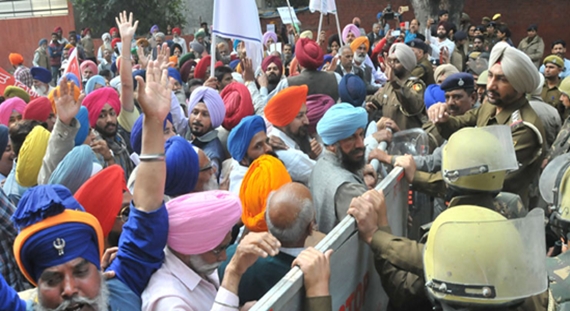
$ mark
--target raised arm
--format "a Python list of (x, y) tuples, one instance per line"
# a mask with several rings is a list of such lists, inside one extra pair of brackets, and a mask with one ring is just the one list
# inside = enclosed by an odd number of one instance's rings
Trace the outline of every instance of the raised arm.
[(135, 109), (134, 104), (134, 85), (132, 75), (131, 50), (130, 52), (131, 43), (138, 25), (138, 21), (133, 22), (133, 14), (131, 13), (127, 16), (126, 11), (123, 11), (116, 20), (117, 25), (119, 29), (122, 44), (121, 47), (121, 59), (119, 71), (121, 79), (121, 90), (120, 99), (122, 107), (121, 108), (131, 113)]

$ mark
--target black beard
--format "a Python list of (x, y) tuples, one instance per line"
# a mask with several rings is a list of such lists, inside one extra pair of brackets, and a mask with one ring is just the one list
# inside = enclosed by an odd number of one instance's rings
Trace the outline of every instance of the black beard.
[(278, 84), (281, 78), (282, 77), (277, 75), (277, 74), (272, 73), (268, 75), (267, 74), (267, 79), (269, 84)]
[[(248, 167), (256, 160), (254, 159), (253, 159), (246, 154), (244, 158), (240, 163), (242, 165)], [(279, 159), (278, 155), (273, 151), (269, 151), (264, 155), (269, 155), (274, 157), (278, 159)], [(244, 163), (247, 163), (247, 165), (244, 165)]]
[(112, 123), (107, 123), (104, 128), (102, 128), (98, 126), (95, 127), (96, 130), (102, 137), (107, 138), (112, 138), (116, 136), (118, 128), (117, 124), (113, 124), (115, 125), (115, 129), (111, 132), (110, 133), (108, 129), (107, 131), (108, 126)]
[[(337, 150), (336, 154), (337, 158), (341, 161), (341, 166), (345, 169), (355, 174), (359, 171), (362, 170), (365, 164), (365, 157), (363, 156), (361, 160), (356, 161), (352, 161), (349, 156), (349, 154), (344, 153), (340, 148), (340, 146), (337, 146)], [(360, 151), (364, 152), (364, 148), (357, 148), (351, 152), (355, 153)]]
[(447, 34), (443, 33), (437, 33), (437, 37), (441, 39), (443, 39), (447, 37)]

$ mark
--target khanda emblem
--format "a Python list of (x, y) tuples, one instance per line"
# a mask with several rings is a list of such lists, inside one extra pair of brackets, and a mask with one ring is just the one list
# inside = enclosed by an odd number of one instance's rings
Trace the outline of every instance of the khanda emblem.
[(65, 240), (61, 238), (57, 238), (53, 243), (53, 247), (58, 251), (58, 255), (60, 256), (64, 255), (64, 250), (66, 243), (65, 245)]

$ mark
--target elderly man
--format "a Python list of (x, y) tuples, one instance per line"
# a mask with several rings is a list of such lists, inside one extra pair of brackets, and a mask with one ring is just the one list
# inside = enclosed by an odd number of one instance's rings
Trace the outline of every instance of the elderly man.
[[(139, 102), (145, 113), (143, 151), (148, 156), (139, 166), (139, 180), (136, 184), (134, 199), (131, 203), (129, 217), (123, 228), (117, 256), (108, 267), (116, 276), (106, 280), (101, 272), (101, 257), (103, 253), (103, 233), (100, 224), (94, 216), (87, 214), (66, 188), (58, 185), (37, 186), (25, 193), (13, 218), (20, 232), (14, 243), (14, 249), (19, 267), (29, 281), (38, 287), (37, 296), (28, 303), (33, 310), (55, 309), (126, 310), (140, 309), (140, 295), (153, 272), (161, 266), (164, 256), (162, 251), (166, 243), (168, 224), (168, 215), (163, 203), (163, 191), (166, 172), (163, 160), (159, 155), (164, 153), (164, 140), (162, 136), (162, 123), (170, 107), (168, 87), (158, 84), (162, 79), (158, 64), (150, 62), (147, 82), (153, 86), (140, 91)], [(17, 293), (7, 287), (2, 278), (0, 310), (26, 310), (26, 303), (18, 298)], [(41, 201), (42, 216), (30, 217), (36, 211)], [(76, 105), (72, 99), (66, 105)], [(105, 205), (105, 198), (101, 198), (101, 203)], [(141, 78), (138, 82), (145, 86)]]
[(380, 85), (375, 83), (372, 72), (374, 71), (374, 68), (369, 65), (365, 62), (368, 55), (367, 53), (370, 49), (370, 43), (367, 37), (357, 37), (350, 45), (351, 50), (354, 54), (353, 60), (355, 68), (360, 68), (363, 72), (363, 79), (366, 84), (367, 94), (371, 95), (375, 93), (380, 87)]
[(198, 192), (214, 190), (218, 190), (220, 187), (217, 178), (215, 174), (215, 170), (210, 160), (206, 154), (200, 149), (194, 146), (194, 149), (198, 155), (199, 165), (199, 170), (198, 179), (194, 188), (192, 192)]
[(34, 56), (32, 62), (33, 66), (36, 67), (42, 67), (46, 69), (50, 70), (50, 60), (48, 54), (47, 47), (48, 49), (48, 43), (47, 39), (43, 38), (39, 41), (38, 47), (34, 52)]
[(294, 86), (307, 85), (308, 89), (308, 95), (319, 94), (323, 94), (328, 95), (336, 101), (339, 97), (338, 90), (338, 85), (340, 78), (330, 72), (318, 71), (317, 69), (323, 65), (323, 53), (321, 47), (315, 42), (307, 38), (303, 38), (296, 42), (295, 55), (302, 69), (301, 73), (296, 76), (291, 76), (281, 81), (276, 88), (276, 93), (290, 86)]
[(504, 189), (505, 191), (519, 194), (526, 206), (528, 206), (528, 189), (531, 182), (537, 177), (545, 147), (545, 135), (542, 123), (526, 99), (525, 95), (534, 91), (538, 86), (540, 81), (539, 74), (530, 59), (522, 52), (503, 43), (499, 43), (492, 49), (489, 66), (487, 89), (487, 101), (478, 108), (470, 111), (459, 117), (450, 116), (447, 104), (434, 104), (428, 111), (429, 119), (436, 124), (437, 130), (443, 138), (447, 138), (456, 131), (464, 127), (473, 126), (483, 127), (488, 125), (505, 124), (511, 126), (516, 153), (520, 168), (508, 174)]
[(30, 71), (33, 78), (33, 86), (32, 88), (38, 95), (47, 97), (53, 88), (50, 84), (52, 79), (52, 75), (49, 70), (42, 67), (32, 67)]
[[(554, 54), (558, 56), (564, 60), (564, 64), (562, 72), (560, 74), (560, 78), (563, 79), (568, 76), (570, 76), (570, 60), (566, 58), (565, 59), (566, 47), (566, 42), (563, 40), (558, 39), (554, 41), (551, 46), (551, 54)], [(545, 69), (545, 65), (543, 65), (539, 68), (540, 72), (544, 74)]]
[(540, 61), (544, 53), (544, 48), (545, 48), (543, 39), (537, 35), (538, 25), (532, 23), (527, 29), (527, 37), (522, 39), (518, 45), (518, 49), (522, 51), (530, 57), (532, 62), (534, 63), (538, 69), (540, 65)]
[(266, 133), (266, 126), (262, 117), (256, 115), (243, 118), (238, 125), (231, 130), (228, 139), (228, 150), (232, 157), (232, 166), (229, 177), (229, 191), (235, 194), (239, 195), (241, 184), (249, 166), (259, 157), (264, 154), (273, 154), (273, 149), (268, 143), (268, 139)]
[(318, 160), (311, 174), (309, 184), (317, 213), (317, 223), (321, 232), (326, 233), (330, 232), (334, 227), (345, 215), (352, 198), (361, 195), (367, 190), (362, 173), (365, 163), (365, 156), (364, 133), (368, 120), (367, 112), (362, 108), (357, 108), (349, 104), (341, 103), (333, 106), (327, 111), (317, 125), (317, 132), (321, 137), (325, 147), (322, 158)]
[[(252, 97), (256, 115), (262, 115), (266, 104), (267, 104), (268, 98), (274, 96), (276, 92), (275, 89), (284, 76), (283, 73), (283, 62), (279, 56), (270, 55), (264, 58), (262, 62), (261, 67), (263, 73), (256, 78), (255, 77), (254, 69), (252, 68), (251, 59), (244, 60), (244, 70), (243, 77), (246, 85)], [(259, 89), (255, 82), (256, 80), (259, 85)]]
[[(295, 259), (305, 248), (305, 240), (312, 234), (315, 214), (310, 191), (306, 186), (298, 183), (289, 183), (282, 186), (277, 190), (271, 192), (267, 201), (267, 208), (264, 216), (269, 231), (281, 244), (280, 253), (274, 257), (260, 258), (254, 263), (242, 277), (238, 292), (238, 296), (242, 302), (258, 300), (274, 286), (290, 269), (292, 263)], [(227, 264), (233, 258), (237, 245), (232, 245), (227, 250), (227, 259), (218, 269), (219, 278), (223, 280)]]
[(82, 79), (83, 84), (85, 85), (90, 78), (98, 74), (98, 68), (96, 64), (92, 61), (90, 60), (86, 60), (81, 63), (80, 67), (80, 71)]
[(542, 90), (541, 95), (543, 101), (562, 111), (564, 110), (561, 103), (560, 98), (561, 93), (559, 88), (561, 81), (560, 74), (564, 68), (564, 64), (562, 58), (556, 55), (550, 55), (544, 59), (543, 64), (545, 68), (544, 71), (544, 81)]
[(179, 44), (182, 48), (182, 55), (188, 53), (188, 45), (185, 40), (185, 39), (181, 37), (181, 29), (178, 27), (174, 27), (172, 30), (173, 39), (172, 40), (174, 43)]
[(342, 78), (346, 75), (351, 74), (355, 75), (359, 77), (364, 81), (364, 73), (362, 69), (354, 64), (353, 60), (355, 54), (349, 45), (345, 45), (339, 49), (340, 61), (339, 65), (336, 66), (335, 72), (339, 74)]
[(371, 103), (366, 105), (368, 112), (375, 115), (375, 119), (381, 117), (387, 117), (395, 121), (399, 128), (403, 130), (413, 128), (421, 127), (423, 123), (428, 120), (425, 116), (425, 108), (423, 100), (423, 93), (425, 89), (425, 85), (422, 80), (410, 76), (411, 72), (417, 65), (416, 56), (410, 47), (402, 43), (397, 43), (390, 47), (386, 72), (389, 82), (377, 93), (371, 98)]
[(309, 181), (309, 177), (316, 160), (322, 153), (322, 147), (316, 138), (310, 138), (308, 134), (308, 129), (309, 121), (307, 115), (307, 108), (306, 103), (308, 88), (304, 85), (300, 86), (293, 86), (281, 91), (269, 101), (265, 109), (265, 117), (273, 126), (268, 136), (274, 136), (282, 140), (287, 147), (287, 150), (276, 150), (277, 155), (284, 162), (294, 181), (297, 181), (305, 184)]
[(419, 39), (414, 39), (406, 43), (406, 44), (411, 47), (416, 57), (417, 64), (415, 68), (411, 71), (411, 76), (421, 79), (424, 83), (427, 86), (435, 84), (434, 73), (433, 67), (428, 58), (428, 54), (429, 46), (423, 41)]

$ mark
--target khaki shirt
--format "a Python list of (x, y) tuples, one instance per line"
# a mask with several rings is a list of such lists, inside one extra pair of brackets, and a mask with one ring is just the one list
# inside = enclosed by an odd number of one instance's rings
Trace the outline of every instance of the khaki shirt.
[(424, 57), (417, 65), (412, 71), (411, 74), (412, 77), (416, 77), (422, 80), (426, 86), (428, 86), (436, 83), (434, 77), (434, 72), (432, 64)]
[(561, 83), (561, 79), (559, 79), (558, 84), (550, 89), (546, 81), (544, 82), (542, 91), (541, 96), (542, 100), (547, 103), (558, 109), (562, 104), (560, 100), (560, 97), (561, 93), (559, 89), (560, 83)]

